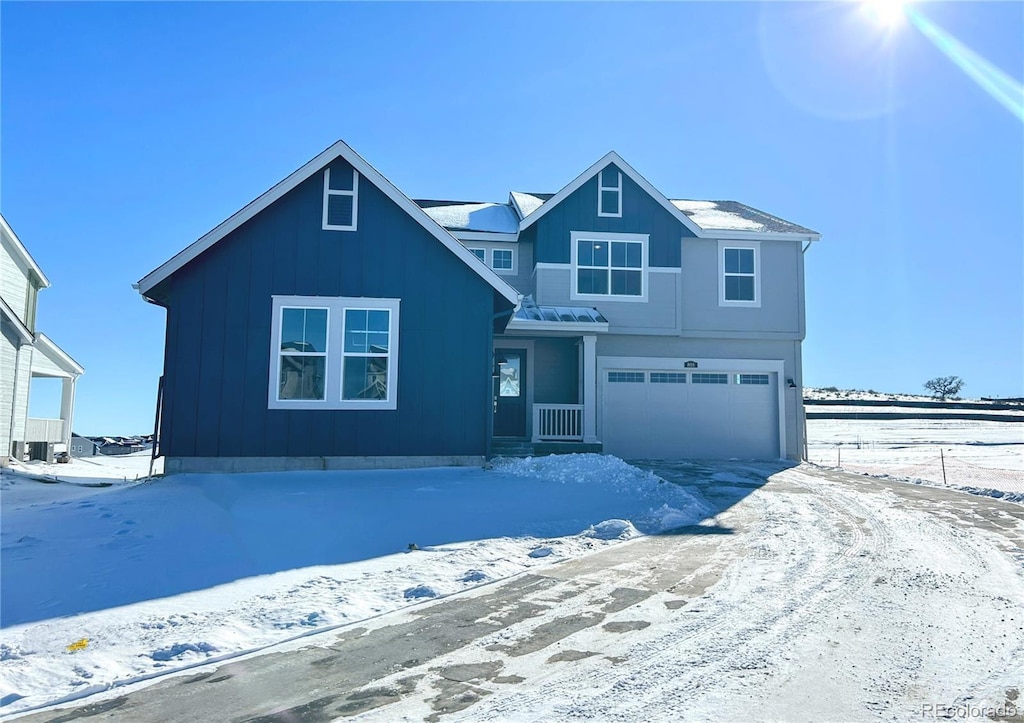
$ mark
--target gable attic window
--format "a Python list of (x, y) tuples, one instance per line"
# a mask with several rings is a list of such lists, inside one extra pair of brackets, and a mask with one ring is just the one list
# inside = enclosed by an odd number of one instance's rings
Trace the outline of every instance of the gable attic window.
[(333, 175), (328, 167), (324, 172), (323, 211), (322, 224), (322, 230), (357, 231), (358, 199), (358, 172), (353, 168), (350, 173), (340, 169)]
[(608, 166), (599, 173), (598, 180), (598, 217), (622, 217), (622, 173), (618, 171), (612, 166)]
[(326, 410), (397, 409), (399, 312), (400, 299), (350, 297), (272, 296), (271, 357), (268, 408), (276, 409)]

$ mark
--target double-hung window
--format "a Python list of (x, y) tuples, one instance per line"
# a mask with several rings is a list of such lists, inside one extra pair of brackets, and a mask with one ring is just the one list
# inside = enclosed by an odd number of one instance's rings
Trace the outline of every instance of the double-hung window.
[(759, 255), (760, 247), (757, 242), (719, 242), (719, 303), (724, 306), (760, 306), (760, 288)]
[(271, 354), (269, 389), (269, 409), (397, 409), (398, 338), (400, 301), (396, 299), (292, 296), (273, 296), (272, 301)]
[(598, 217), (622, 217), (622, 174), (612, 166), (607, 166), (598, 175)]
[(629, 300), (646, 300), (647, 248), (648, 236), (636, 234), (617, 234), (575, 232), (571, 233), (573, 274), (571, 298), (584, 299), (595, 296), (608, 296)]

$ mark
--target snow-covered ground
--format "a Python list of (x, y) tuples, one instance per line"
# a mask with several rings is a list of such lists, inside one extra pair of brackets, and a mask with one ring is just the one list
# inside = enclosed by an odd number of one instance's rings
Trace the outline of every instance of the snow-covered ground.
[[(506, 460), (490, 470), (467, 468), (394, 471), (300, 472), (234, 475), (179, 475), (141, 483), (125, 482), (148, 470), (148, 457), (120, 457), (48, 467), (37, 465), (2, 474), (2, 594), (0, 616), (0, 713), (8, 714), (238, 654), (379, 615), (588, 553), (629, 538), (701, 521), (712, 509), (699, 494), (607, 456), (570, 455), (530, 460)], [(78, 483), (44, 484), (36, 479), (46, 473)], [(97, 488), (104, 480), (122, 483)]]
[[(713, 537), (643, 539), (631, 544), (632, 557), (597, 552), (592, 565), (561, 578), (567, 581), (526, 597), (521, 604), (541, 606), (541, 613), (450, 652), (381, 679), (337, 702), (354, 701), (375, 691), (413, 688), (354, 719), (380, 722), (435, 720), (447, 705), (446, 721), (802, 721), (1021, 720), (1024, 659), (1024, 518), (1013, 505), (945, 490), (922, 490), (895, 483), (805, 467), (778, 472), (767, 484), (716, 518), (733, 533)], [(609, 604), (618, 586), (633, 588), (635, 604), (624, 607)], [(692, 572), (670, 570), (675, 560), (690, 554), (705, 564)], [(677, 575), (665, 581), (652, 580), (652, 566), (664, 566)], [(694, 580), (715, 578), (714, 586), (693, 592)], [(560, 622), (583, 621), (555, 636)]]
[(1024, 502), (1024, 423), (1006, 422), (914, 419), (892, 420), (848, 420), (808, 419), (807, 423), (808, 459), (813, 463), (860, 473), (888, 476), (920, 483), (955, 487), (974, 492), (1004, 493), (1007, 499)]
[[(24, 465), (0, 475), (0, 716), (203, 665), (373, 619), (400, 609), (528, 573), (541, 574), (555, 562), (587, 559), (617, 543), (686, 524), (728, 525), (716, 494), (733, 489), (743, 498), (781, 466), (731, 463), (653, 468), (672, 484), (611, 457), (580, 455), (500, 462), (495, 468), (225, 475), (180, 475), (146, 482), (149, 455), (78, 460), (68, 465)], [(839, 555), (860, 585), (867, 568), (888, 570), (899, 587), (862, 587), (875, 610), (889, 610), (892, 630), (908, 624), (899, 595), (912, 589), (927, 567), (927, 580), (970, 582), (969, 559), (1003, 575), (1020, 575), (1020, 553), (1012, 571), (957, 531), (957, 525), (914, 543), (918, 523), (891, 509), (893, 497), (856, 498), (803, 477), (791, 478), (783, 496), (750, 503), (746, 519), (756, 532), (741, 541), (756, 553), (709, 592), (708, 601), (727, 600), (739, 620), (755, 621), (741, 639), (761, 651), (785, 630), (793, 640), (804, 608), (756, 608), (756, 600), (783, 600), (784, 588), (831, 605)], [(941, 485), (940, 448), (949, 484), (1024, 493), (1024, 428), (1012, 423), (922, 420), (808, 420), (810, 461), (858, 472)], [(675, 654), (654, 639), (640, 646), (661, 664), (632, 671), (634, 679), (681, 674), (665, 662)], [(854, 640), (843, 627), (832, 636), (800, 639), (801, 655), (829, 655), (834, 643)], [(754, 664), (724, 650), (689, 662), (709, 669)], [(880, 679), (893, 671), (859, 658), (829, 663), (829, 670), (850, 664)], [(688, 622), (662, 641), (707, 639)], [(657, 626), (680, 623), (653, 603), (644, 612)], [(590, 700), (581, 710), (603, 715), (630, 708)], [(515, 702), (496, 696), (488, 716), (504, 720)], [(571, 701), (572, 677), (562, 677), (553, 700)], [(864, 560), (841, 553), (849, 536), (868, 553)], [(935, 608), (926, 623), (946, 630), (952, 624)], [(756, 660), (752, 671), (785, 664), (777, 656)], [(548, 704), (532, 698), (535, 712), (573, 710)], [(785, 718), (784, 701), (775, 699), (772, 717)], [(802, 684), (828, 688), (836, 681), (804, 679)], [(854, 514), (838, 522), (826, 519), (828, 511)], [(1012, 595), (995, 596), (1020, 608), (1016, 586)], [(992, 592), (1000, 586), (987, 577), (979, 583)], [(941, 682), (951, 692), (957, 668)], [(884, 626), (867, 631), (885, 643)], [(727, 685), (707, 699), (730, 695)], [(614, 644), (604, 659), (618, 659)], [(819, 569), (820, 579), (800, 576)]]

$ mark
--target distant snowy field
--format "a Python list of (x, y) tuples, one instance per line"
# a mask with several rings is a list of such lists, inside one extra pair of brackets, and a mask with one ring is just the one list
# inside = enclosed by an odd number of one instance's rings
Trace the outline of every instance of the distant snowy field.
[(849, 420), (809, 419), (807, 425), (809, 462), (831, 467), (839, 466), (848, 471), (903, 479), (917, 483), (944, 485), (943, 466), (945, 470), (945, 485), (978, 493), (993, 490), (1013, 501), (1024, 502), (1024, 423), (1006, 422), (915, 419), (880, 420)]
[[(224, 475), (179, 475), (150, 482), (131, 482), (148, 473), (148, 455), (76, 460), (68, 465), (25, 465), (0, 475), (2, 594), (0, 616), (0, 714), (9, 714), (251, 651), (504, 578), (649, 533), (700, 522), (713, 510), (697, 491), (661, 480), (612, 457), (581, 455), (504, 461), (490, 471), (477, 468)], [(37, 480), (55, 474), (63, 481), (48, 485)]]

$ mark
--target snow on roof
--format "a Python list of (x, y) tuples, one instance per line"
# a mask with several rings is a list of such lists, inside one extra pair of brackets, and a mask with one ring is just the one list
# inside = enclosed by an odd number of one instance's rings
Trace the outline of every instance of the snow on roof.
[(671, 200), (672, 204), (689, 217), (704, 230), (722, 230), (745, 231), (764, 233), (780, 233), (815, 234), (816, 232), (741, 203), (733, 201)]
[(502, 233), (514, 234), (518, 232), (518, 217), (510, 205), (495, 203), (476, 203), (453, 201), (416, 200), (415, 202), (437, 223), (448, 230)]
[(544, 193), (545, 194), (520, 192), (512, 191), (510, 195), (524, 217), (541, 207), (545, 202), (551, 198), (554, 194)]

